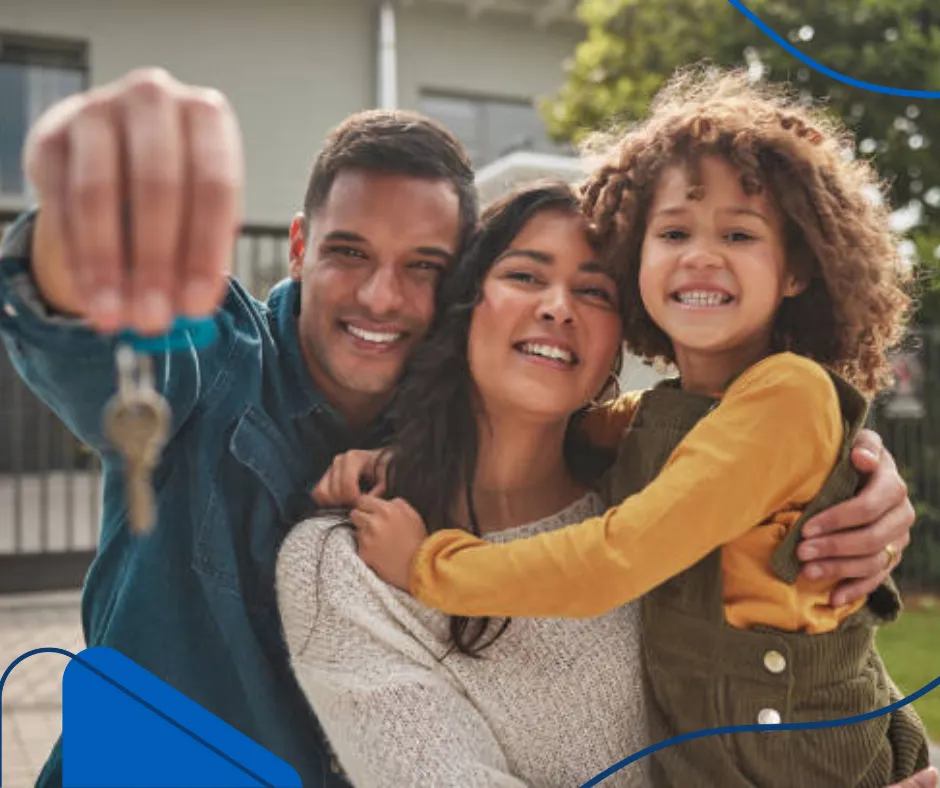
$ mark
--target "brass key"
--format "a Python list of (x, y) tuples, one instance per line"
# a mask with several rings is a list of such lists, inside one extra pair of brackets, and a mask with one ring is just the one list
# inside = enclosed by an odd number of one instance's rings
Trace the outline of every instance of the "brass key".
[(157, 463), (168, 436), (171, 414), (167, 401), (154, 387), (152, 362), (150, 356), (135, 353), (128, 345), (119, 345), (116, 354), (118, 376), (116, 393), (106, 406), (103, 425), (105, 436), (123, 458), (128, 511), (131, 530), (137, 534), (144, 534), (154, 526), (156, 508), (151, 475)]

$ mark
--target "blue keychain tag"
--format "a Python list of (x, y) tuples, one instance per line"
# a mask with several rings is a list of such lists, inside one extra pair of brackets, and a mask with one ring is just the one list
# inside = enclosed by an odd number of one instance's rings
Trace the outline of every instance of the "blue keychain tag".
[(215, 321), (212, 317), (198, 318), (178, 317), (171, 326), (169, 332), (160, 336), (141, 336), (131, 331), (121, 332), (118, 337), (119, 342), (129, 344), (135, 352), (149, 354), (178, 351), (193, 346), (198, 349), (208, 346), (218, 337), (218, 331)]

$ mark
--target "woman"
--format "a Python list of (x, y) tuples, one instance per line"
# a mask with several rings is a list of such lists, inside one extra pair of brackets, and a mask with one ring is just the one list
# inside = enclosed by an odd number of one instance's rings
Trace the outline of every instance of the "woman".
[[(294, 530), (283, 547), (278, 568), (279, 602), (294, 670), (354, 786), (577, 786), (646, 743), (638, 664), (636, 610), (628, 606), (601, 618), (582, 621), (519, 620), (509, 623), (450, 620), (380, 582), (357, 557), (353, 535), (339, 516), (314, 518)], [(492, 523), (488, 538), (504, 540), (556, 528), (603, 510), (603, 502), (576, 473), (587, 466), (570, 434), (571, 417), (604, 389), (619, 357), (621, 324), (616, 280), (597, 263), (575, 195), (565, 185), (528, 188), (489, 208), (474, 247), (446, 286), (438, 327), (414, 356), (394, 419), (399, 441), (390, 486), (424, 512), (432, 525)], [(643, 785), (640, 766), (619, 773), (613, 785)]]

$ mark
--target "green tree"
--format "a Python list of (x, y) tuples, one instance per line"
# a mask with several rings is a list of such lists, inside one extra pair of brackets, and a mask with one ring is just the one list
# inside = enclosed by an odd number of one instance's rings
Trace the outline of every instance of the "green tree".
[[(917, 219), (910, 247), (924, 284), (921, 319), (940, 322), (940, 180), (940, 99), (912, 99), (885, 95), (850, 86), (819, 73), (785, 51), (724, 0), (580, 0), (579, 13), (587, 32), (566, 69), (566, 79), (558, 94), (544, 104), (544, 115), (554, 138), (577, 141), (586, 131), (643, 117), (654, 94), (677, 67), (707, 59), (719, 65), (747, 65), (760, 78), (789, 81), (808, 96), (825, 99), (831, 111), (838, 114), (856, 135), (858, 156), (870, 157), (891, 185), (893, 205)], [(781, 36), (787, 37), (802, 52), (836, 72), (876, 85), (940, 91), (940, 1), (924, 0), (747, 0), (748, 7)]]

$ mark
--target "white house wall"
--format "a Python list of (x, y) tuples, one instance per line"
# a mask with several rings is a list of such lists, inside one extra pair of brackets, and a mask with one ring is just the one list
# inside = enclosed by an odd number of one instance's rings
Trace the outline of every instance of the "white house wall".
[[(0, 30), (86, 40), (89, 46), (90, 84), (103, 84), (140, 65), (161, 65), (183, 80), (218, 87), (230, 98), (240, 119), (245, 142), (247, 175), (246, 220), (285, 224), (300, 203), (312, 159), (325, 133), (349, 113), (375, 105), (376, 76), (376, 10), (368, 0), (270, 0), (254, 3), (237, 0), (163, 0), (1, 0)], [(537, 29), (531, 19), (486, 13), (473, 20), (464, 10), (416, 3), (398, 10), (399, 102), (404, 107), (416, 107), (421, 89), (510, 98), (536, 98), (553, 92), (562, 78), (562, 60), (570, 54), (579, 35), (573, 26)]]
[(531, 18), (486, 11), (473, 20), (464, 9), (417, 3), (400, 7), (398, 15), (400, 97), (403, 104), (416, 107), (420, 89), (461, 92), (495, 98), (530, 99), (546, 96), (557, 90), (563, 78), (562, 62), (571, 56), (580, 37), (578, 28), (570, 25), (537, 29)]

